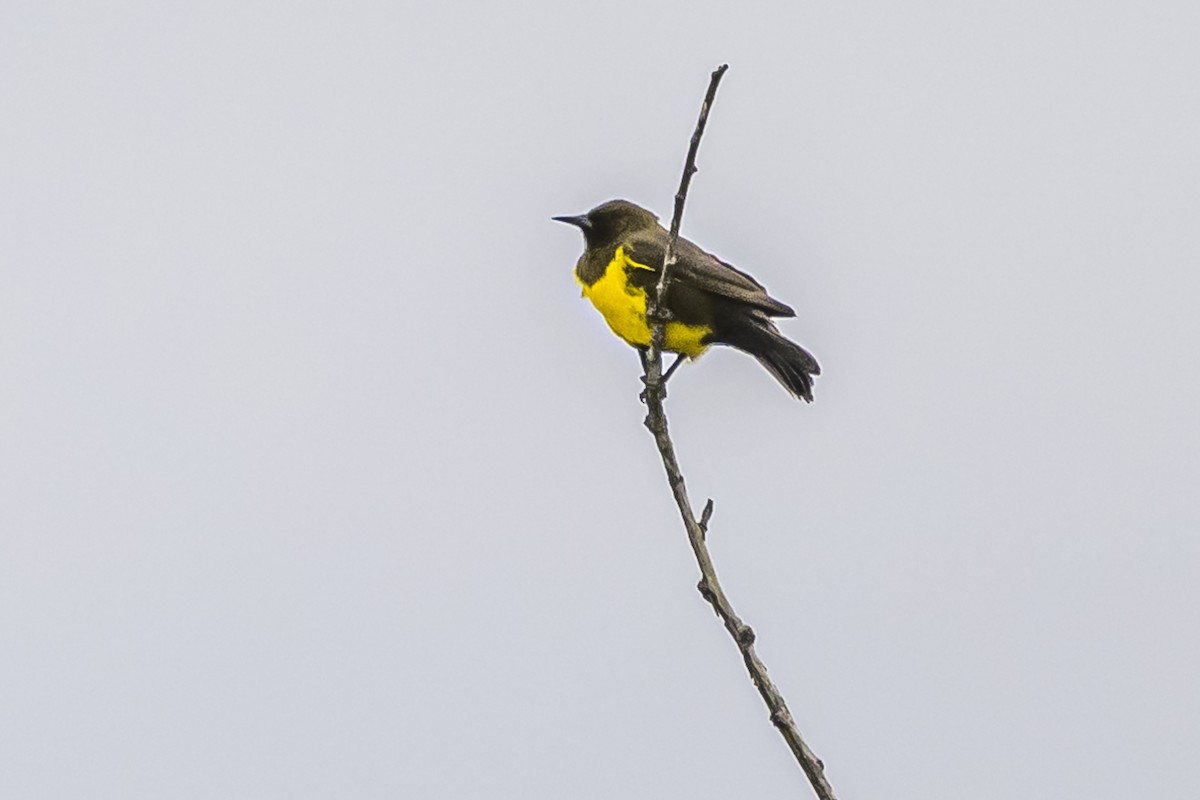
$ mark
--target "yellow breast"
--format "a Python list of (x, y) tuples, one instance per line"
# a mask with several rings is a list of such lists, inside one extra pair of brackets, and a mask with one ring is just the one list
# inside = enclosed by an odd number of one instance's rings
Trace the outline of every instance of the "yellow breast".
[[(651, 331), (646, 319), (647, 296), (644, 289), (632, 285), (627, 281), (628, 269), (652, 269), (629, 258), (619, 246), (601, 278), (589, 285), (580, 281), (584, 297), (588, 298), (602, 315), (614, 333), (632, 346), (646, 347), (650, 345)], [(707, 326), (695, 326), (673, 321), (666, 325), (665, 349), (692, 357), (700, 356), (708, 347), (701, 340), (712, 331)]]

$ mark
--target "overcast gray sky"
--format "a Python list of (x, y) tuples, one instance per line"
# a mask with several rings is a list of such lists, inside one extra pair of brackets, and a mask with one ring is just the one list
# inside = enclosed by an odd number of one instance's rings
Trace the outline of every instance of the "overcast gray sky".
[(841, 798), (1194, 798), (1199, 796), (1200, 324), (1200, 6), (1189, 2), (827, 3), (71, 3), (6, 1), (0, 11), (0, 796), (7, 798), (704, 798), (809, 796), (723, 630), (695, 591), (696, 572), (638, 403), (638, 361), (582, 299), (570, 273), (582, 240), (548, 219), (622, 196), (667, 214), (709, 71), (728, 61), (685, 216), (684, 234), (754, 275), (799, 314), (782, 326), (823, 364), (813, 406), (794, 401), (749, 357), (716, 351), (674, 377), (667, 409), (693, 495), (717, 500), (710, 543), (727, 588)]

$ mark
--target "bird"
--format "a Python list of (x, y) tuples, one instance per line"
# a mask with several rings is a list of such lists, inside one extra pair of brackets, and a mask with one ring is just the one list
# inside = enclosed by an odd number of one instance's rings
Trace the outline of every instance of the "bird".
[[(782, 335), (772, 318), (796, 316), (793, 308), (771, 297), (757, 280), (682, 237), (678, 237), (664, 305), (669, 319), (666, 325), (664, 350), (676, 353), (678, 357), (665, 374), (664, 381), (682, 361), (698, 358), (713, 345), (727, 345), (753, 356), (795, 398), (813, 402), (813, 377), (821, 374), (817, 361), (807, 350)], [(644, 358), (651, 341), (651, 328), (646, 316), (648, 293), (656, 291), (669, 235), (654, 213), (627, 200), (617, 199), (600, 204), (583, 215), (551, 217), (555, 220), (580, 228), (586, 244), (573, 272), (583, 294), (602, 315), (613, 333), (635, 348)]]

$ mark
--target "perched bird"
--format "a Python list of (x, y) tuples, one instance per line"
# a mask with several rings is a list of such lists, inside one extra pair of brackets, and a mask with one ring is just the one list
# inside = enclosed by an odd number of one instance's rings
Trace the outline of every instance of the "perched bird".
[[(697, 358), (713, 344), (729, 345), (755, 357), (793, 396), (812, 402), (812, 377), (821, 372), (813, 356), (779, 332), (771, 317), (795, 317), (794, 309), (770, 297), (756, 280), (683, 238), (679, 237), (664, 304), (669, 314), (664, 349), (680, 355), (667, 372), (668, 376), (684, 358)], [(552, 219), (579, 227), (585, 237), (585, 251), (576, 264), (575, 275), (584, 295), (593, 303), (616, 335), (644, 353), (651, 341), (651, 329), (646, 318), (647, 292), (655, 292), (669, 236), (653, 213), (626, 200), (611, 200), (580, 216), (560, 216)]]

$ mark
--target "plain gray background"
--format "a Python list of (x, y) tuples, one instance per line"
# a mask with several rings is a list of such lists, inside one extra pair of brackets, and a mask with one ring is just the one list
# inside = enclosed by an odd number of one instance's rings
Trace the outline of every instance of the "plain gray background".
[(0, 9), (0, 796), (7, 798), (700, 798), (809, 796), (723, 631), (694, 589), (697, 575), (639, 406), (637, 358), (581, 299), (570, 273), (582, 239), (549, 219), (622, 196), (667, 214), (709, 71), (730, 62), (701, 153), (683, 233), (755, 275), (799, 314), (782, 326), (824, 365), (811, 407), (791, 400), (751, 358), (720, 350), (675, 376), (667, 408), (695, 500), (716, 499), (710, 546), (735, 605), (760, 634), (760, 651), (842, 798), (1193, 798), (1200, 794), (1199, 429), (1200, 6), (1183, 2), (835, 3), (4, 3)]

